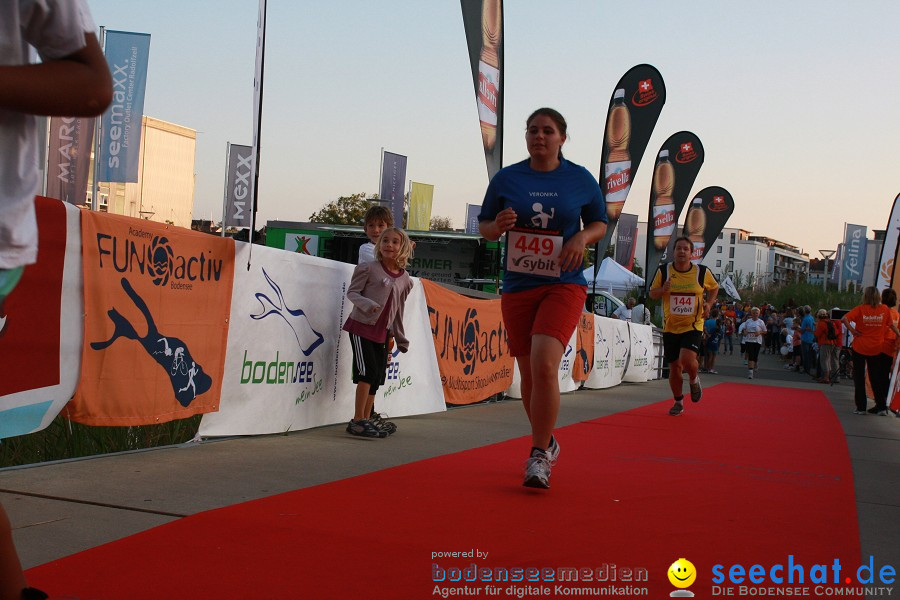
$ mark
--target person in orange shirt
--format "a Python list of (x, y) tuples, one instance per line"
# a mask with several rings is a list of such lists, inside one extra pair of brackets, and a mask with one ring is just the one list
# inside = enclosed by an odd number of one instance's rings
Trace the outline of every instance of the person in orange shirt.
[[(885, 331), (884, 340), (879, 358), (882, 360), (887, 379), (887, 385), (889, 389), (893, 363), (897, 353), (897, 338), (892, 330), (889, 329)], [(900, 313), (896, 310), (897, 300), (897, 294), (895, 289), (887, 288), (882, 291), (881, 296), (883, 305), (888, 307), (893, 325), (897, 327), (900, 320)], [(885, 396), (885, 404), (880, 407), (877, 405), (868, 411), (870, 413), (881, 414), (882, 412), (887, 415), (887, 396)]]
[[(828, 312), (824, 309), (819, 309), (816, 314), (817, 322), (814, 334), (819, 351), (820, 377), (817, 381), (821, 383), (829, 383), (837, 376), (839, 352), (842, 334), (842, 330), (840, 322), (828, 319)], [(834, 338), (830, 338), (828, 334), (828, 325), (830, 321)]]
[(887, 417), (886, 400), (889, 382), (889, 371), (883, 360), (879, 358), (885, 342), (885, 331), (889, 330), (900, 339), (900, 331), (895, 324), (889, 307), (881, 303), (880, 294), (875, 286), (864, 287), (862, 303), (855, 307), (842, 318), (842, 322), (854, 336), (852, 344), (853, 358), (853, 371), (856, 407), (853, 414), (865, 415), (867, 402), (865, 386), (865, 372), (867, 368), (875, 397), (876, 414)]

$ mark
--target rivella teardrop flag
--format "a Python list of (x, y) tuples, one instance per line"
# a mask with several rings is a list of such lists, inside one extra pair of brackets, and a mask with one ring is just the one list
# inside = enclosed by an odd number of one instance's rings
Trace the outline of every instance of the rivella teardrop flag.
[(484, 151), (489, 179), (493, 177), (502, 166), (503, 98), (503, 0), (461, 0), (462, 13), (472, 72)]
[[(689, 237), (693, 243), (692, 263), (699, 264), (707, 254), (730, 217), (734, 210), (734, 202), (730, 193), (723, 188), (716, 186), (710, 186), (695, 194), (688, 209), (681, 235)], [(673, 257), (670, 252), (665, 262), (671, 262)]]
[(619, 217), (622, 211), (637, 170), (666, 99), (665, 83), (659, 71), (650, 65), (642, 64), (633, 67), (623, 75), (615, 87), (609, 103), (599, 177), (607, 207), (608, 223), (606, 234), (597, 245), (597, 257), (603, 257), (613, 237)]
[(682, 131), (672, 135), (665, 141), (657, 154), (652, 181), (648, 214), (645, 278), (647, 289), (670, 241), (675, 235), (678, 219), (704, 159), (704, 149), (697, 135), (687, 131)]

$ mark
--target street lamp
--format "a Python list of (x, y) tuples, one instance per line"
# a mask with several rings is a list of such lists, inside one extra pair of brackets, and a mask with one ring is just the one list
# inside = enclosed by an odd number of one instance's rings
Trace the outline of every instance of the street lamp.
[(825, 264), (823, 274), (823, 290), (827, 291), (828, 265), (828, 260), (837, 252), (834, 250), (819, 250), (820, 253), (825, 260)]

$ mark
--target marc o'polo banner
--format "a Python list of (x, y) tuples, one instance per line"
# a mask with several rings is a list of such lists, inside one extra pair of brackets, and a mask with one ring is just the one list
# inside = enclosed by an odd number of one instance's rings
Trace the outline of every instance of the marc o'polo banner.
[(81, 295), (81, 254), (80, 209), (54, 199), (39, 197), (35, 201), (38, 226), (38, 262), (27, 267), (19, 284), (0, 306), (0, 431), (0, 439), (31, 433), (47, 427), (69, 400), (74, 392), (78, 381), (83, 327), (83, 307)]
[(250, 227), (253, 195), (253, 182), (252, 178), (253, 170), (253, 154), (251, 146), (228, 144), (227, 153), (228, 154), (225, 190), (225, 202), (224, 227)]
[(87, 188), (95, 118), (53, 117), (50, 119), (49, 134), (47, 196), (78, 206), (86, 204)]
[(649, 289), (654, 273), (660, 262), (670, 241), (676, 238), (676, 224), (704, 159), (704, 149), (698, 137), (691, 132), (681, 131), (670, 136), (664, 143), (657, 154), (652, 180), (648, 214), (648, 224), (645, 274), (647, 273), (645, 289)]
[[(694, 264), (700, 263), (712, 247), (734, 210), (734, 200), (730, 193), (722, 187), (710, 186), (697, 193), (691, 202), (685, 220), (682, 235), (689, 237), (694, 245), (692, 260)], [(671, 262), (673, 258), (670, 253), (667, 258), (667, 262)]]
[(82, 217), (85, 323), (81, 382), (67, 413), (72, 420), (91, 425), (140, 425), (164, 422), (218, 409), (223, 372), (234, 271), (234, 241), (144, 220), (86, 211)]
[(398, 226), (403, 223), (405, 183), (406, 179), (407, 157), (405, 156), (385, 151), (383, 152), (380, 194), (380, 199), (385, 202), (389, 202), (394, 221)]
[(111, 182), (137, 182), (142, 120), (148, 68), (150, 39), (149, 34), (107, 30), (105, 38), (105, 55), (113, 78), (113, 100), (101, 120), (101, 143), (98, 181)]
[(879, 261), (878, 271), (876, 275), (876, 287), (880, 290), (892, 286), (892, 279), (894, 260), (898, 245), (898, 237), (900, 237), (900, 197), (899, 194), (894, 200), (886, 229), (886, 232)]
[(483, 144), (489, 180), (502, 166), (503, 128), (503, 90), (504, 74), (503, 9), (502, 0), (461, 0), (462, 15), (469, 53)]
[(502, 320), (499, 300), (479, 300), (465, 297), (448, 290), (430, 281), (422, 279), (427, 303), (432, 335), (442, 382), (445, 402), (452, 404), (469, 404), (483, 400), (508, 388), (512, 384), (514, 359), (509, 353), (505, 326)]
[(633, 67), (624, 74), (615, 87), (609, 103), (600, 169), (599, 179), (604, 193), (609, 221), (605, 237), (597, 244), (597, 256), (603, 257), (610, 243), (638, 168), (666, 99), (666, 87), (660, 72), (651, 65), (643, 64)]

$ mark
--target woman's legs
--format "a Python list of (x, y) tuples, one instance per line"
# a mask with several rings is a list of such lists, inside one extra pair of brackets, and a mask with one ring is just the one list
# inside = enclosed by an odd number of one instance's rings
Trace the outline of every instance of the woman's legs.
[(16, 550), (13, 542), (10, 523), (4, 508), (0, 504), (0, 600), (19, 600), (22, 591), (26, 586), (26, 582)]
[(532, 338), (530, 355), (517, 357), (521, 377), (523, 405), (531, 423), (533, 447), (546, 450), (549, 446), (558, 415), (560, 403), (560, 395), (558, 379), (558, 369), (565, 348), (555, 337), (536, 333)]
[(866, 411), (867, 400), (865, 386), (866, 356), (853, 351), (852, 359), (853, 363), (854, 395), (855, 403), (857, 411)]

